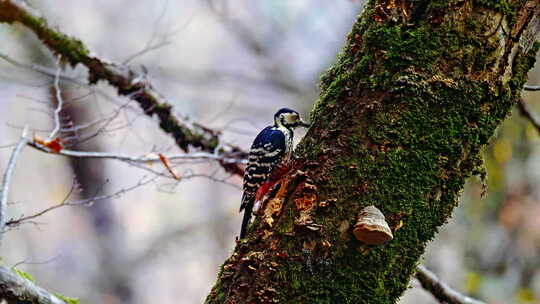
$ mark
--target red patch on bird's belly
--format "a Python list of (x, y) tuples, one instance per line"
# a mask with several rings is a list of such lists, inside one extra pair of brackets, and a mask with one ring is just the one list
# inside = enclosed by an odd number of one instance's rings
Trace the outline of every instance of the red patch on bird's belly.
[(259, 188), (256, 193), (255, 200), (255, 202), (257, 202), (261, 200), (266, 194), (270, 188), (275, 183), (269, 182), (264, 182)]
[(282, 164), (276, 167), (270, 175), (269, 181), (266, 182), (262, 184), (259, 188), (256, 193), (255, 199), (255, 203), (263, 199), (264, 197), (273, 186), (289, 171), (291, 167), (290, 164), (286, 163), (287, 164)]

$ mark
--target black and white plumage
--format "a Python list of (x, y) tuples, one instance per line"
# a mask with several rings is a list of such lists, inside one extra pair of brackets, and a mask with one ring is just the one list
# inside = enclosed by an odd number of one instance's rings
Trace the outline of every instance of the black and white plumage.
[(242, 203), (241, 202), (240, 211), (244, 210), (244, 215), (241, 229), (240, 240), (245, 236), (255, 202), (258, 198), (257, 193), (262, 186), (266, 183), (275, 169), (285, 162), (289, 160), (293, 149), (293, 133), (294, 129), (301, 126), (308, 127), (309, 125), (302, 120), (298, 112), (287, 108), (281, 108), (274, 116), (274, 125), (264, 128), (256, 137), (250, 149), (248, 163), (244, 176)]

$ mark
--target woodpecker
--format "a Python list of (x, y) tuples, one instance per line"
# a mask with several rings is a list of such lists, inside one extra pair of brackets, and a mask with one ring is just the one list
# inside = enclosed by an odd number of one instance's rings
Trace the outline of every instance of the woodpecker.
[(255, 202), (262, 198), (270, 186), (269, 179), (273, 172), (290, 159), (293, 148), (293, 131), (298, 127), (309, 127), (309, 124), (303, 121), (298, 112), (287, 108), (283, 108), (274, 113), (274, 124), (263, 129), (254, 140), (249, 152), (248, 164), (244, 174), (243, 185), (243, 193), (240, 211), (244, 210), (243, 220), (240, 235), (240, 239), (244, 238), (246, 233), (247, 227), (251, 218), (252, 210)]

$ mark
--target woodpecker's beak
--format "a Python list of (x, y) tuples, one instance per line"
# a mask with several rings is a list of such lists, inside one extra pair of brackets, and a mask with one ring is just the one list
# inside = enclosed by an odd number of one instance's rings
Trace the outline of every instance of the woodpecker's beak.
[(300, 118), (299, 125), (299, 126), (303, 127), (308, 128), (311, 126), (310, 124), (306, 122), (301, 119)]

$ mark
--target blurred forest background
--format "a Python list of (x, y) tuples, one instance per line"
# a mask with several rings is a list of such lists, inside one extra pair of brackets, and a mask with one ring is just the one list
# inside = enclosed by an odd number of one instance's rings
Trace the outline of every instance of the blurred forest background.
[[(20, 225), (13, 225), (5, 234), (2, 246), (2, 263), (30, 272), (44, 288), (81, 299), (83, 303), (202, 303), (214, 282), (220, 266), (231, 252), (240, 228), (241, 216), (238, 212), (241, 182), (240, 177), (230, 177), (216, 162), (175, 162), (176, 172), (183, 177), (180, 181), (120, 161), (72, 159), (27, 148), (21, 154), (13, 182), (8, 208), (8, 219), (18, 219), (62, 202), (76, 184), (70, 199), (75, 201), (108, 194), (118, 194), (90, 205), (63, 206)], [(182, 1), (104, 0), (73, 0), (69, 1), (31, 1), (32, 5), (55, 27), (81, 40), (99, 57), (126, 64), (141, 72), (166, 99), (178, 114), (223, 132), (225, 141), (247, 149), (257, 132), (270, 123), (276, 109), (287, 106), (307, 115), (318, 96), (317, 82), (320, 74), (332, 64), (363, 3), (349, 0), (239, 1), (186, 0)], [(424, 263), (445, 281), (457, 289), (491, 303), (540, 303), (540, 137), (537, 129), (516, 109), (499, 130), (484, 154), (488, 175), (486, 196), (481, 180), (471, 179), (451, 220), (428, 247)], [(163, 133), (154, 119), (145, 116), (134, 102), (118, 96), (110, 86), (102, 83), (96, 86), (85, 85), (85, 68), (65, 71), (59, 84), (67, 106), (62, 118), (69, 131), (63, 134), (72, 149), (138, 155), (181, 152), (170, 137)], [(24, 125), (39, 136), (46, 137), (54, 126), (54, 78), (36, 72), (37, 65), (56, 71), (56, 60), (28, 29), (0, 24), (0, 170), (5, 169), (14, 144), (20, 138)], [(414, 280), (400, 303), (437, 303)], [(529, 108), (540, 115), (540, 92), (524, 92), (523, 99)], [(530, 73), (529, 84), (540, 84), (539, 68)], [(162, 166), (156, 162), (149, 168), (162, 171)], [(297, 140), (305, 133), (298, 131)]]

